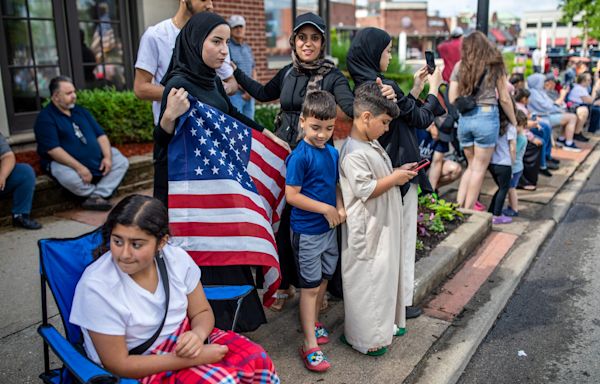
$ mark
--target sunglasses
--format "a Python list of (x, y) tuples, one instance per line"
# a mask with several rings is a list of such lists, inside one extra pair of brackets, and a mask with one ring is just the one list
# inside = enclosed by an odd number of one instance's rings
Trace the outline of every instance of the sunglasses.
[(74, 122), (72, 122), (72, 124), (75, 136), (80, 140), (82, 144), (86, 145), (87, 144), (87, 140), (85, 136), (83, 134), (79, 126)]

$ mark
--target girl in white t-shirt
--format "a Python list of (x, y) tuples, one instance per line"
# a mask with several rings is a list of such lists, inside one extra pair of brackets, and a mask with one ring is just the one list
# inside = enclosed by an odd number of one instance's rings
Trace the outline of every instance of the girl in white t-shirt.
[[(214, 329), (214, 316), (200, 282), (200, 269), (183, 249), (168, 244), (168, 215), (164, 205), (158, 200), (144, 195), (131, 195), (122, 200), (110, 213), (103, 227), (104, 244), (109, 244), (109, 250), (99, 249), (97, 254), (103, 254), (85, 270), (76, 288), (69, 322), (81, 326), (86, 352), (90, 358), (116, 375), (140, 379), (142, 383), (174, 382), (183, 383), (205, 383), (204, 377), (210, 377), (210, 383), (236, 383), (243, 379), (252, 378), (253, 383), (280, 383), (273, 364), (260, 346), (233, 332)], [(165, 261), (169, 291), (168, 311), (161, 332), (152, 345), (139, 356), (129, 352), (149, 340), (156, 332), (165, 316), (166, 300), (164, 285), (157, 265), (159, 256)]]

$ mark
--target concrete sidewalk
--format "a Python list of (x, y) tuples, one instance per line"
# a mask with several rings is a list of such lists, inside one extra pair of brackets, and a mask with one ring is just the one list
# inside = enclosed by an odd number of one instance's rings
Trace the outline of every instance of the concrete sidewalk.
[[(330, 307), (322, 319), (332, 334), (331, 343), (323, 348), (331, 360), (333, 368), (325, 374), (314, 374), (306, 371), (297, 355), (297, 346), (302, 342), (298, 323), (297, 298), (288, 303), (282, 313), (274, 313), (267, 310), (269, 323), (247, 336), (263, 345), (272, 357), (284, 383), (400, 383), (408, 377), (410, 381), (418, 382), (424, 365), (430, 367), (436, 363), (429, 358), (440, 346), (435, 342), (440, 338), (446, 338), (453, 325), (465, 315), (464, 309), (473, 305), (471, 298), (477, 293), (489, 274), (497, 272), (496, 265), (502, 265), (504, 256), (527, 244), (527, 240), (537, 236), (536, 241), (542, 241), (548, 233), (546, 221), (559, 221), (569, 205), (586, 170), (592, 170), (599, 158), (597, 149), (590, 155), (597, 141), (595, 138), (581, 154), (573, 155), (559, 150), (554, 155), (562, 160), (560, 171), (551, 179), (540, 177), (538, 192), (519, 191), (522, 204), (521, 215), (513, 224), (489, 228), (489, 214), (474, 214), (481, 224), (471, 223), (473, 229), (461, 235), (465, 241), (476, 239), (475, 245), (482, 244), (477, 252), (468, 251), (476, 257), (465, 263), (466, 268), (484, 270), (483, 274), (466, 273), (462, 275), (477, 275), (479, 280), (477, 287), (455, 279), (453, 285), (441, 287), (437, 302), (435, 295), (427, 299), (427, 313), (419, 318), (408, 321), (408, 334), (396, 339), (386, 355), (375, 358), (362, 355), (341, 344), (338, 339), (343, 330), (343, 302), (331, 300)], [(37, 239), (51, 237), (72, 237), (86, 232), (103, 222), (105, 214), (72, 210), (41, 219), (45, 227), (39, 231), (16, 230), (5, 227), (0, 229), (0, 297), (0, 354), (4, 357), (0, 362), (0, 383), (20, 383), (39, 382), (38, 375), (43, 369), (42, 344), (36, 330), (41, 318), (37, 244)], [(422, 286), (432, 285), (432, 276), (425, 274), (438, 258), (430, 256), (421, 265), (417, 264), (417, 282)], [(448, 245), (438, 248), (439, 258), (447, 254), (457, 254), (456, 258), (443, 263), (461, 263), (460, 251)], [(487, 179), (483, 194), (483, 202), (488, 204), (492, 190)], [(59, 327), (60, 320), (52, 303), (50, 311), (53, 323)], [(457, 189), (453, 186), (445, 189), (445, 197), (452, 198)], [(438, 285), (437, 281), (432, 287), (422, 288), (422, 298)], [(454, 295), (461, 300), (449, 302)], [(502, 250), (493, 254), (490, 249)], [(469, 295), (462, 291), (466, 287)]]

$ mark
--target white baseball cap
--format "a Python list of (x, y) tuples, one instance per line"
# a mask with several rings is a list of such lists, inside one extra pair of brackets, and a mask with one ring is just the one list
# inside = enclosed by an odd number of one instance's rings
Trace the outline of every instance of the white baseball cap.
[(239, 15), (233, 15), (228, 19), (228, 23), (231, 29), (239, 26), (245, 27), (246, 23), (246, 22), (243, 16)]

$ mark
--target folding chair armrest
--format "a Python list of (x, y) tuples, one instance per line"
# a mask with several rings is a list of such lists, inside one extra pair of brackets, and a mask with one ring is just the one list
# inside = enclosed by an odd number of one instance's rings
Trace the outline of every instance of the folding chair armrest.
[(51, 325), (47, 325), (38, 327), (38, 332), (47, 344), (51, 347), (54, 352), (64, 364), (67, 369), (82, 383), (110, 383), (131, 384), (138, 383), (138, 380), (126, 379), (121, 379), (102, 368), (83, 355)]

